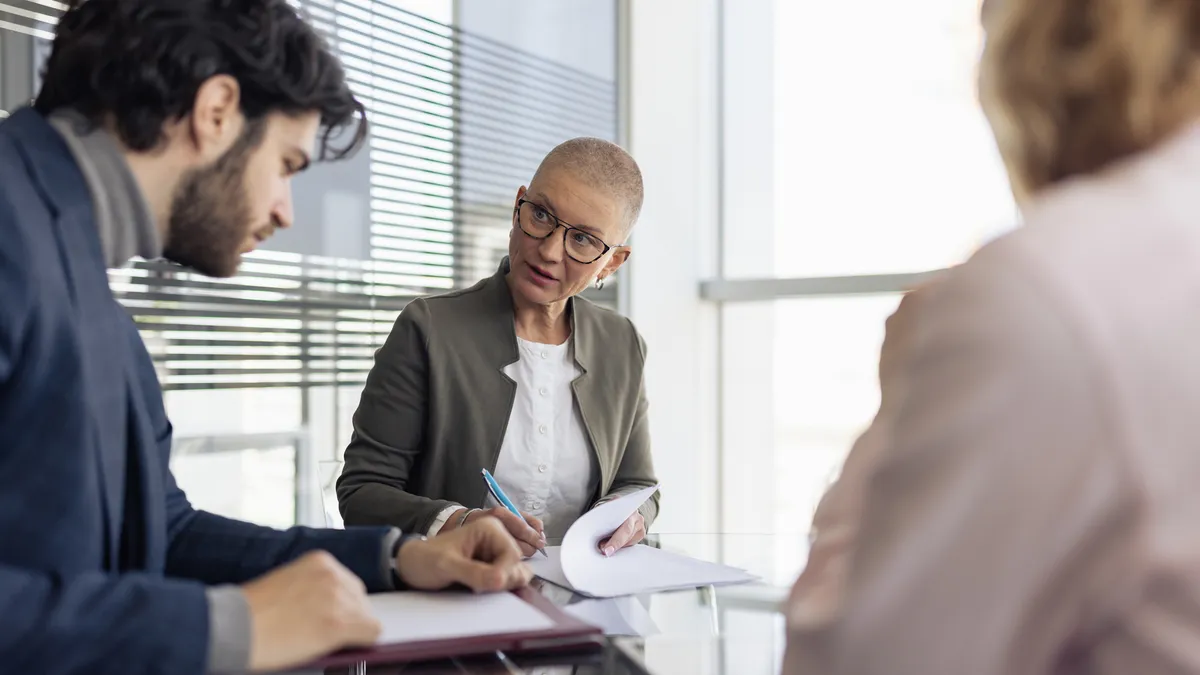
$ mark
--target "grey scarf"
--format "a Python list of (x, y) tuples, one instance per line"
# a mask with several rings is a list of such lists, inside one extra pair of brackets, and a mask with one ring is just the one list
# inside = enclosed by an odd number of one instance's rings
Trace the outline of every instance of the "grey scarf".
[(115, 138), (106, 130), (98, 126), (94, 127), (79, 113), (69, 110), (60, 110), (50, 115), (49, 122), (63, 137), (81, 170), (92, 196), (96, 222), (107, 268), (120, 268), (136, 255), (148, 260), (162, 257), (162, 237), (141, 191)]

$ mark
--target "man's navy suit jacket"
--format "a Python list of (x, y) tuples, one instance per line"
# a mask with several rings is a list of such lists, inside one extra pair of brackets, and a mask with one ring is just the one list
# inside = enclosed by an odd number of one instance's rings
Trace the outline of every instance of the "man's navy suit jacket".
[(246, 582), (312, 549), (326, 549), (377, 591), (388, 586), (381, 551), (387, 528), (330, 531), (296, 528), (283, 532), (228, 519), (193, 509), (168, 468), (172, 434), (153, 365), (130, 316), (111, 294), (89, 188), (63, 140), (39, 113), (25, 108), (0, 124), (0, 665), (0, 671), (55, 675), (71, 673), (204, 673), (209, 634), (206, 585)]

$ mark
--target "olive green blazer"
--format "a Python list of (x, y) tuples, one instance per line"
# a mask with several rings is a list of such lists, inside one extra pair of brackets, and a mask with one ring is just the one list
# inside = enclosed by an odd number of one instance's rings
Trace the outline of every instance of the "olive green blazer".
[[(413, 301), (402, 311), (383, 347), (378, 350), (353, 421), (353, 436), (345, 452), (345, 464), (336, 489), (345, 525), (391, 524), (407, 532), (425, 533), (443, 509), (453, 503), (482, 508), (487, 492), (480, 469), (495, 470), (516, 393), (516, 384), (502, 369), (519, 360), (512, 301), (506, 280), (507, 259), (494, 276), (468, 289)], [(600, 471), (598, 502), (656, 484), (652, 463), (644, 379), (645, 344), (629, 320), (579, 297), (570, 299), (575, 359), (583, 374), (573, 381), (574, 398)], [(640, 509), (649, 524), (658, 515), (658, 493)]]

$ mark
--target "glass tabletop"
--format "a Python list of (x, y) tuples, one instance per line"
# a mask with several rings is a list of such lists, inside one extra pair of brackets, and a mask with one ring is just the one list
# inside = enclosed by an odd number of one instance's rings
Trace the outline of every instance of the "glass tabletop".
[(653, 536), (648, 544), (702, 559), (742, 567), (761, 578), (752, 584), (715, 588), (711, 587), (600, 600), (588, 598), (537, 579), (533, 587), (565, 611), (605, 630), (607, 638), (602, 648), (588, 652), (547, 656), (497, 655), (471, 659), (454, 659), (441, 662), (371, 667), (361, 673), (485, 673), (535, 675), (674, 675), (682, 673), (705, 673), (713, 675), (775, 675), (779, 672), (785, 638), (783, 620), (778, 610), (806, 558), (807, 542), (802, 535), (719, 534), (661, 534)]
[[(703, 588), (602, 601), (625, 607), (636, 602), (650, 619), (649, 629), (635, 636), (604, 626), (612, 644), (651, 675), (673, 675), (677, 673), (708, 673), (714, 675), (778, 675), (785, 641), (783, 617), (778, 611), (807, 557), (807, 540), (803, 535), (721, 534), (658, 534), (654, 545), (702, 559), (743, 568), (760, 577), (759, 583), (715, 588)], [(587, 602), (575, 597), (571, 602)]]

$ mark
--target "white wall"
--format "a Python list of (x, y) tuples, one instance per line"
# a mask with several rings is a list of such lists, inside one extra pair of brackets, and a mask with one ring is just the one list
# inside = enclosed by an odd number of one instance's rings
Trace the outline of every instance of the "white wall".
[(643, 170), (646, 189), (645, 207), (632, 241), (633, 254), (624, 273), (630, 285), (629, 312), (650, 347), (647, 375), (656, 467), (663, 486), (663, 511), (656, 529), (661, 532), (712, 532), (717, 525), (716, 424), (716, 310), (698, 299), (698, 282), (716, 271), (715, 246), (717, 221), (716, 0), (640, 0), (628, 3), (630, 15), (629, 148)]

